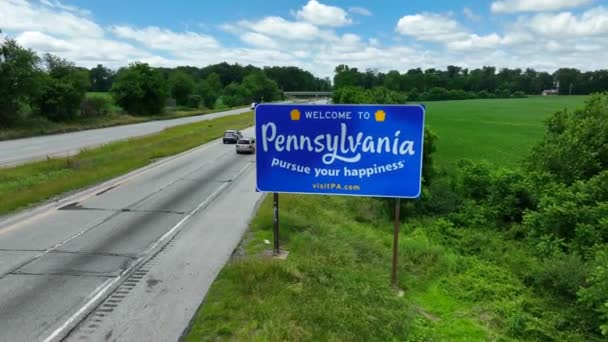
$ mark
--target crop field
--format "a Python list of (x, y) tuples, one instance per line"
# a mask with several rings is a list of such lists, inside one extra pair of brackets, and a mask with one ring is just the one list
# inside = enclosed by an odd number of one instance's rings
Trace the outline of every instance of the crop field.
[(554, 96), (544, 97), (539, 96), (519, 99), (504, 99), (426, 102), (427, 112), (426, 123), (439, 137), (437, 152), (435, 159), (440, 166), (449, 166), (461, 159), (486, 160), (510, 166), (516, 165), (529, 149), (541, 136), (544, 130), (543, 121), (548, 115), (565, 108), (573, 109), (582, 106), (587, 96)]

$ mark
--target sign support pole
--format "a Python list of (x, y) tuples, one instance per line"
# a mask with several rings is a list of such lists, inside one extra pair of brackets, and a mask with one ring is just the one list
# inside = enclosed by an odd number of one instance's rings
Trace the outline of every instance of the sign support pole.
[(393, 286), (396, 287), (397, 285), (397, 276), (398, 254), (398, 242), (400, 226), (400, 198), (395, 199), (395, 207), (394, 230), (393, 247), (392, 268), (391, 281)]
[(275, 192), (274, 194), (273, 192), (273, 227), (274, 249), (274, 255), (276, 256), (280, 255), (279, 238), (279, 194)]

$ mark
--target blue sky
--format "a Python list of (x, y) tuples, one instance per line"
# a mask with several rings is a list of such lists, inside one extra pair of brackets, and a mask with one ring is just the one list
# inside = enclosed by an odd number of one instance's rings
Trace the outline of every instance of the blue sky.
[(472, 68), (490, 65), (501, 67), (529, 67), (551, 71), (561, 67), (576, 67), (584, 70), (608, 68), (608, 0), (526, 0), (464, 1), (381, 0), (377, 1), (347, 0), (280, 0), (221, 1), (65, 0), (0, 0), (0, 28), (4, 33), (17, 39), (22, 45), (40, 52), (50, 52), (74, 61), (79, 65), (90, 67), (99, 63), (116, 68), (137, 60), (160, 66), (192, 65), (202, 66), (223, 61), (261, 66), (272, 65), (296, 65), (323, 77), (331, 75), (336, 65), (344, 63), (362, 69), (373, 68), (384, 72), (393, 69), (403, 71), (412, 68), (443, 68), (451, 64)]

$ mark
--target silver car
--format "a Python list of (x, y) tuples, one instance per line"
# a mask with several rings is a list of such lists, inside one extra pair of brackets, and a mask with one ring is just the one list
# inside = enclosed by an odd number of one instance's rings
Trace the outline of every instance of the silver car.
[(236, 148), (236, 152), (237, 154), (246, 153), (255, 153), (255, 138), (242, 138), (237, 141)]

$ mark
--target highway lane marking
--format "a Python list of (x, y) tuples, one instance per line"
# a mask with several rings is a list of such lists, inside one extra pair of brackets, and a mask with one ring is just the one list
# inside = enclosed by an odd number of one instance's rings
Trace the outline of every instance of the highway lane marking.
[[(67, 335), (72, 328), (76, 327), (76, 324), (84, 318), (84, 314), (90, 311), (100, 304), (100, 300), (112, 290), (116, 288), (120, 283), (123, 280), (156, 254), (152, 252), (162, 243), (172, 235), (176, 235), (181, 226), (199, 211), (207, 206), (227, 188), (235, 182), (224, 183), (187, 215), (175, 225), (144, 252), (142, 256), (135, 261), (116, 278), (107, 280), (108, 283), (100, 285), (89, 297), (90, 299), (78, 310), (71, 316), (59, 327), (51, 333), (48, 337), (43, 340), (45, 342), (50, 342), (55, 340), (59, 340)], [(234, 179), (237, 179), (251, 167), (252, 163), (248, 163), (235, 175)]]

